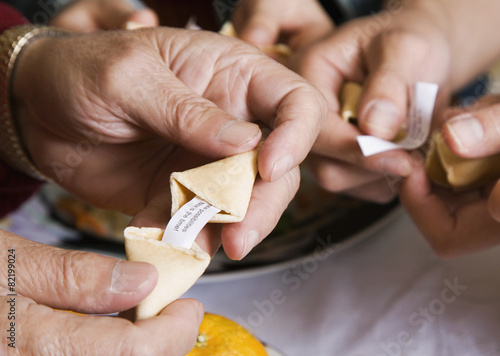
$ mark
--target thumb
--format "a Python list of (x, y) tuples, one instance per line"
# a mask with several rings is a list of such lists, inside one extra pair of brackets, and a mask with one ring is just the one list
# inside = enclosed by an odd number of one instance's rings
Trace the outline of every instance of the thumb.
[(500, 126), (498, 123), (500, 116), (500, 102), (491, 105), (471, 110), (456, 116), (447, 121), (443, 127), (443, 136), (447, 144), (453, 152), (465, 158), (477, 158), (492, 155), (500, 152)]
[(246, 21), (240, 31), (238, 37), (247, 42), (257, 46), (268, 45), (274, 44), (277, 40), (280, 32), (280, 26), (279, 9), (273, 9), (273, 1), (260, 1), (249, 9)]
[[(129, 108), (138, 125), (155, 133), (193, 152), (199, 153), (206, 157), (223, 157), (251, 150), (260, 142), (261, 132), (259, 126), (249, 122), (238, 120), (233, 116), (220, 109), (212, 102), (203, 98), (189, 89), (179, 80), (172, 75), (168, 80), (168, 90), (158, 90), (164, 97), (147, 101), (155, 106), (151, 107), (143, 101), (130, 100), (128, 105), (135, 105)], [(166, 84), (160, 82), (160, 87)]]
[(371, 44), (366, 55), (368, 69), (370, 73), (364, 85), (364, 89), (360, 105), (359, 126), (365, 133), (389, 140), (394, 138), (407, 116), (408, 96), (418, 76), (416, 71), (421, 71), (424, 64), (427, 45), (422, 38), (404, 33), (392, 32), (375, 38)]
[[(130, 262), (86, 252), (65, 250), (33, 242), (1, 230), (0, 254), (6, 254), (8, 250), (14, 250), (16, 258), (16, 292), (37, 302), (57, 309), (72, 310), (85, 313), (110, 313), (128, 309), (136, 305), (152, 291), (157, 282), (157, 270), (149, 264), (138, 262)], [(8, 279), (3, 277), (0, 286)]]

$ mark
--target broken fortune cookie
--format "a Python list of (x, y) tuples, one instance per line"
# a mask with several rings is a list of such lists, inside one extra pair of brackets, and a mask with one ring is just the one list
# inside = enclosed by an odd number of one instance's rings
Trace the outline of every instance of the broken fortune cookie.
[[(152, 293), (136, 307), (136, 321), (155, 316), (167, 305), (177, 299), (189, 289), (204, 272), (210, 261), (210, 256), (195, 243), (189, 249), (170, 243), (161, 241), (164, 230), (157, 228), (147, 228), (129, 227), (124, 230), (127, 260), (146, 262), (154, 265), (158, 271), (158, 282)], [(209, 222), (237, 222), (243, 220), (247, 211), (254, 183), (257, 173), (257, 165), (258, 147), (256, 149), (199, 167), (182, 172), (176, 172), (171, 175), (172, 215), (181, 207), (196, 196), (221, 210)]]
[(173, 172), (170, 179), (172, 199), (172, 216), (185, 204), (196, 196), (213, 206), (221, 210), (208, 222), (217, 223), (230, 223), (242, 221), (246, 214), (250, 200), (253, 187), (258, 170), (257, 165), (258, 148), (251, 151), (236, 155), (199, 167), (182, 172)]
[(500, 154), (497, 154), (485, 157), (470, 159), (459, 157), (446, 145), (441, 133), (437, 132), (432, 135), (430, 148), (427, 154), (425, 164), (426, 172), (429, 178), (436, 184), (452, 188), (457, 191), (482, 187), (486, 184), (494, 181), (500, 177)]
[(189, 289), (203, 273), (210, 263), (210, 255), (201, 249), (195, 242), (190, 250), (173, 244), (160, 241), (163, 235), (163, 229), (155, 228), (149, 228), (127, 227), (124, 232), (125, 239), (126, 259), (132, 261), (146, 262), (155, 266), (158, 272), (158, 280), (154, 290), (135, 308), (135, 319), (140, 320), (155, 316), (166, 306), (177, 299)]

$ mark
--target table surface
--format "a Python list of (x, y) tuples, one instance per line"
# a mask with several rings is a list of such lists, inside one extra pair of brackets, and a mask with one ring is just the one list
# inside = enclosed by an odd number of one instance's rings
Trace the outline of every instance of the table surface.
[(208, 311), (225, 315), (244, 325), (260, 338), (290, 356), (319, 355), (369, 356), (376, 355), (451, 355), (500, 355), (500, 247), (469, 256), (448, 261), (438, 258), (406, 214), (402, 214), (398, 219), (377, 233), (347, 250), (329, 257), (323, 255), (305, 259), (293, 268), (278, 272), (229, 282), (196, 285), (185, 295), (201, 300)]
[[(346, 356), (447, 355), (500, 355), (500, 247), (449, 261), (438, 259), (406, 214), (402, 213), (388, 225), (359, 243), (339, 253), (331, 254), (326, 251), (307, 257), (286, 269), (271, 273), (255, 275), (241, 279), (197, 284), (184, 295), (202, 301), (207, 311), (224, 315), (244, 325), (260, 338), (288, 356), (315, 355), (319, 356), (340, 355)], [(34, 198), (19, 211), (10, 216), (4, 227), (21, 235), (41, 242), (56, 243), (61, 235), (71, 239), (71, 231), (57, 226), (46, 219), (46, 212), (39, 199)]]

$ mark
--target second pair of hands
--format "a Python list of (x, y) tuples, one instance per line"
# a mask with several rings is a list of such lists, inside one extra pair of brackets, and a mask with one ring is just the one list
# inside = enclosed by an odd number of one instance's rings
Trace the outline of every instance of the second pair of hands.
[[(448, 105), (450, 94), (461, 87), (490, 65), (500, 54), (500, 42), (495, 40), (484, 41), (496, 20), (487, 14), (499, 3), (484, 0), (480, 8), (465, 1), (438, 1), (418, 0), (410, 2), (388, 1), (384, 10), (370, 16), (353, 20), (336, 29), (324, 14), (316, 0), (245, 0), (236, 8), (233, 19), (242, 39), (257, 45), (267, 45), (281, 40), (291, 46), (295, 53), (288, 61), (288, 66), (318, 87), (326, 99), (328, 107), (328, 119), (313, 147), (312, 153), (307, 160), (321, 185), (329, 191), (343, 192), (362, 199), (384, 202), (398, 194), (412, 217), (432, 246), (440, 255), (448, 257), (469, 253), (498, 244), (500, 198), (496, 189), (465, 194), (456, 194), (434, 187), (426, 177), (420, 154), (395, 151), (364, 158), (355, 139), (360, 133), (373, 135), (390, 140), (394, 137), (406, 120), (409, 100), (414, 83), (420, 80), (440, 84), (434, 128), (442, 130), (447, 143), (457, 155), (468, 158), (476, 158), (499, 152), (493, 117), (498, 109), (498, 96), (479, 101), (476, 106), (465, 109), (443, 109)], [(363, 83), (364, 88), (359, 110), (359, 128), (340, 120), (339, 92), (344, 81)], [(464, 151), (456, 141), (457, 135), (451, 133), (454, 125), (467, 137), (476, 132), (483, 132), (484, 136)], [(467, 21), (477, 24), (471, 32), (471, 27), (461, 25)], [(466, 127), (470, 117), (476, 117), (476, 122)]]

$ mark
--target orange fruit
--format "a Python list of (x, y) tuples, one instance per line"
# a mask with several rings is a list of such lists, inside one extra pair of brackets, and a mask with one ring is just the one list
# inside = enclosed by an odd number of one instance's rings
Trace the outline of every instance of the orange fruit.
[(247, 330), (235, 322), (222, 316), (208, 313), (206, 313), (200, 326), (197, 342), (195, 346), (186, 356), (269, 356), (261, 342), (257, 339)]

